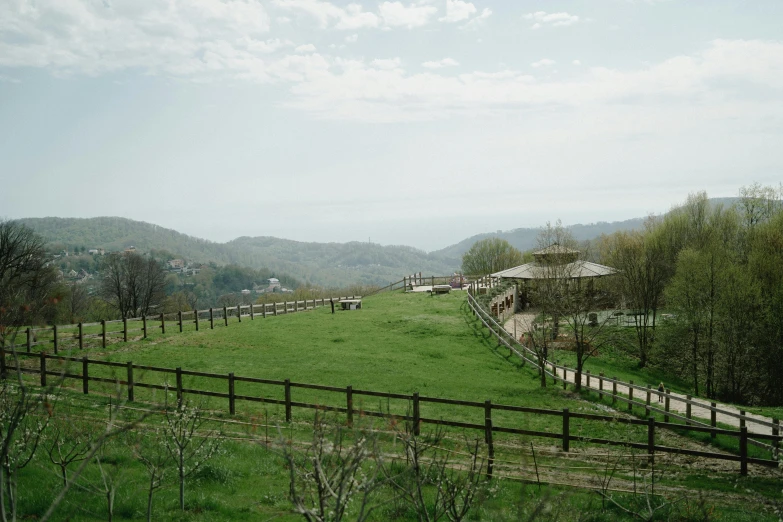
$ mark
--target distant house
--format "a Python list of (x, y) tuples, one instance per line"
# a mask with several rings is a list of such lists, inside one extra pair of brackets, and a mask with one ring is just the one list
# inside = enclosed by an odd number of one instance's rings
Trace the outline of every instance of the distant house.
[(244, 295), (248, 295), (252, 292), (248, 289), (243, 289), (242, 291), (241, 289), (241, 294)]
[(268, 280), (267, 278), (267, 283), (268, 287), (272, 288), (279, 287), (281, 286), (280, 281), (276, 278), (269, 278)]
[(78, 277), (78, 273), (74, 270), (72, 268), (67, 274), (67, 276), (73, 278)]
[(98, 248), (100, 249), (92, 249), (88, 250), (88, 253), (91, 255), (105, 255), (105, 250), (102, 248)]
[(82, 269), (78, 272), (77, 277), (82, 278), (87, 278), (91, 277), (89, 273), (84, 269)]
[(135, 253), (136, 251), (136, 250), (135, 246), (130, 246), (123, 251), (126, 253)]
[(167, 261), (167, 266), (171, 269), (181, 269), (185, 267), (185, 261), (182, 259), (174, 259)]

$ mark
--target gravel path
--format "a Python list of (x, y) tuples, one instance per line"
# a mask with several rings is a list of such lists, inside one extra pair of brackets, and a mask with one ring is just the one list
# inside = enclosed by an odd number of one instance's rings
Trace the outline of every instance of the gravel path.
[[(507, 320), (503, 326), (509, 333), (518, 335), (531, 329), (532, 322), (536, 314), (532, 313), (519, 313)], [(733, 406), (720, 403), (716, 403), (716, 407), (727, 413), (716, 412), (716, 422), (739, 429), (740, 426), (740, 410)], [(749, 433), (772, 434), (774, 428), (750, 421), (756, 420), (772, 424), (774, 419), (750, 413), (745, 413), (746, 423)], [(711, 416), (710, 401), (692, 397), (691, 413), (694, 418), (709, 425)], [(670, 392), (670, 412), (685, 416), (687, 407), (684, 401), (688, 398), (683, 394)], [(665, 407), (663, 403), (658, 404), (658, 397), (657, 384), (652, 382), (651, 406)], [(619, 395), (629, 396), (629, 388), (618, 381), (617, 390)], [(646, 392), (634, 389), (635, 400), (646, 400)], [(599, 385), (597, 376), (592, 375), (589, 388), (598, 390)], [(574, 382), (575, 372), (570, 369), (567, 373), (567, 382)], [(611, 382), (604, 379), (604, 393), (612, 388)], [(587, 375), (582, 375), (582, 385), (588, 388)], [(562, 371), (558, 369), (558, 375), (562, 376)], [(634, 383), (636, 387), (642, 384)]]

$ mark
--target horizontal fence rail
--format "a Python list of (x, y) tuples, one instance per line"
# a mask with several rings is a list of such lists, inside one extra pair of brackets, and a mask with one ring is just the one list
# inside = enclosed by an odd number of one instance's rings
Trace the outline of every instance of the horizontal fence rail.
[[(87, 342), (99, 343), (102, 348), (117, 342), (127, 342), (137, 337), (146, 338), (150, 333), (157, 332), (164, 334), (175, 332), (182, 333), (186, 327), (196, 330), (226, 326), (233, 322), (240, 322), (247, 319), (263, 318), (305, 311), (327, 306), (345, 299), (359, 299), (363, 296), (342, 296), (329, 298), (312, 299), (241, 305), (166, 313), (114, 320), (42, 327), (29, 327), (24, 330), (25, 344), (16, 343), (15, 348), (31, 353), (36, 346), (45, 349), (51, 348), (56, 355), (63, 348), (84, 348)], [(393, 284), (401, 285), (401, 281)]]
[[(582, 375), (582, 386), (598, 392), (601, 399), (605, 395), (611, 398), (613, 404), (618, 401), (627, 404), (630, 411), (634, 405), (645, 409), (645, 416), (653, 412), (663, 415), (667, 424), (671, 418), (681, 420), (688, 426), (698, 426), (708, 429), (714, 439), (717, 433), (717, 413), (739, 419), (740, 430), (750, 424), (755, 426), (748, 443), (772, 451), (775, 459), (779, 453), (779, 445), (771, 445), (759, 441), (768, 439), (764, 433), (760, 433), (761, 427), (770, 429), (769, 436), (778, 437), (781, 433), (779, 419), (767, 420), (749, 416), (742, 411), (738, 414), (719, 407), (714, 401), (709, 404), (699, 401), (694, 401), (689, 395), (684, 398), (673, 395), (667, 388), (663, 393), (650, 385), (642, 386), (602, 375), (591, 375), (589, 370)], [(490, 331), (500, 345), (504, 346), (521, 359), (523, 365), (528, 363), (541, 371), (537, 354), (516, 339), (483, 308), (474, 296), (475, 290), (492, 286), (492, 278), (486, 278), (486, 287), (481, 287), (480, 281), (468, 289), (468, 304), (475, 317)], [(543, 372), (555, 382), (561, 382), (564, 388), (571, 382), (568, 379), (569, 371), (575, 378), (577, 370), (545, 360)], [(709, 423), (698, 420), (693, 416), (693, 407), (707, 410), (710, 415)], [(687, 406), (685, 416), (671, 411), (671, 404), (674, 400)], [(661, 409), (650, 403), (653, 396), (664, 405)], [(630, 390), (627, 395), (617, 392), (618, 385)]]
[[(738, 431), (657, 421), (653, 418), (639, 419), (572, 412), (568, 409), (556, 410), (497, 404), (489, 400), (481, 402), (423, 396), (418, 393), (406, 394), (394, 393), (294, 382), (288, 379), (276, 380), (237, 376), (233, 373), (222, 374), (134, 364), (130, 361), (124, 363), (39, 353), (14, 353), (17, 364), (8, 364), (8, 352), (0, 349), (0, 373), (4, 378), (10, 370), (39, 376), (41, 386), (46, 386), (48, 377), (81, 381), (83, 394), (90, 394), (90, 382), (109, 383), (126, 388), (128, 401), (135, 401), (135, 390), (140, 388), (175, 392), (179, 402), (186, 395), (206, 396), (223, 399), (230, 414), (235, 414), (237, 402), (241, 401), (279, 405), (284, 407), (286, 422), (291, 422), (294, 408), (327, 411), (345, 414), (347, 424), (352, 425), (355, 415), (407, 421), (411, 422), (415, 436), (420, 434), (422, 424), (454, 427), (483, 432), (491, 462), (493, 454), (493, 432), (559, 440), (563, 451), (568, 453), (572, 442), (627, 447), (645, 450), (648, 460), (653, 463), (656, 453), (672, 453), (739, 462), (741, 475), (747, 474), (749, 463), (773, 468), (779, 465), (777, 460), (752, 457), (748, 455), (748, 427), (743, 427)], [(662, 428), (682, 431), (705, 432), (738, 439), (739, 455), (703, 451), (665, 446), (656, 443), (656, 430)], [(596, 438), (579, 435), (570, 428), (572, 419), (647, 427), (647, 443), (634, 442)], [(555, 418), (558, 431), (543, 431), (496, 425), (493, 419), (493, 412), (508, 412)], [(483, 413), (484, 423), (467, 422), (424, 416), (421, 410), (427, 403), (476, 409)], [(406, 414), (401, 415), (355, 407), (355, 399), (362, 396), (406, 401), (409, 406)], [(295, 401), (294, 389), (317, 390), (321, 399), (322, 394), (338, 394), (343, 406), (317, 404)], [(235, 393), (238, 382), (262, 384), (276, 387), (277, 392), (271, 395), (244, 395)], [(183, 385), (184, 376), (204, 378), (218, 382), (223, 391), (206, 390)], [(142, 381), (139, 377), (142, 371), (164, 374), (164, 380), (156, 382)], [(117, 374), (113, 378), (97, 376), (91, 367), (111, 367)], [(778, 447), (783, 437), (776, 435), (756, 435)], [(173, 377), (173, 383), (168, 385), (168, 379)]]

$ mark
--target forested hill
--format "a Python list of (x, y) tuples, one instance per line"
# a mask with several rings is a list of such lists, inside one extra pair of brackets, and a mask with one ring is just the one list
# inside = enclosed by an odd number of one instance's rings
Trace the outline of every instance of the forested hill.
[[(446, 259), (456, 259), (459, 265), (462, 256), (476, 242), (487, 238), (494, 237), (507, 240), (513, 246), (523, 252), (536, 248), (536, 240), (541, 228), (518, 228), (512, 230), (474, 235), (458, 243), (430, 253), (430, 254)], [(639, 230), (643, 228), (645, 218), (639, 217), (621, 221), (571, 225), (566, 227), (577, 241), (585, 241), (597, 238), (603, 234), (609, 235), (615, 232), (623, 230)], [(735, 197), (723, 197), (721, 198), (710, 198), (708, 201), (711, 206), (721, 205), (725, 208), (732, 206), (739, 200)]]
[(269, 237), (242, 237), (226, 243), (217, 243), (189, 236), (157, 225), (116, 217), (82, 218), (30, 218), (18, 220), (44, 237), (53, 249), (81, 247), (86, 249), (103, 248), (109, 251), (135, 246), (139, 251), (161, 250), (193, 262), (224, 264), (232, 263), (258, 269), (267, 268), (281, 275), (285, 274), (301, 281), (323, 286), (345, 286), (355, 284), (387, 284), (411, 273), (420, 271), (429, 274), (447, 274), (459, 269), (460, 259), (449, 260), (406, 246), (384, 246), (368, 243), (307, 243)]
[[(507, 240), (511, 245), (523, 252), (535, 248), (536, 240), (541, 228), (520, 228), (496, 233), (477, 234), (458, 243), (431, 253), (446, 258), (460, 258), (476, 242), (483, 239), (494, 237)], [(580, 224), (567, 227), (575, 238), (580, 241), (593, 239), (603, 234), (609, 234), (621, 230), (642, 229), (644, 218), (634, 218), (629, 220), (613, 222), (601, 222), (584, 225)]]

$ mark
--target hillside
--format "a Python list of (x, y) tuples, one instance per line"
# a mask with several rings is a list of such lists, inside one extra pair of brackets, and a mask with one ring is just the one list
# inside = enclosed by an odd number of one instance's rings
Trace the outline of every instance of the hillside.
[[(431, 253), (445, 258), (460, 259), (463, 254), (468, 251), (475, 242), (488, 238), (495, 237), (507, 240), (511, 245), (523, 252), (536, 247), (536, 240), (541, 228), (519, 228), (497, 233), (487, 233), (475, 235), (458, 243)], [(611, 222), (601, 222), (584, 225), (580, 224), (567, 227), (578, 241), (594, 239), (602, 234), (610, 234), (619, 230), (629, 230), (640, 229), (643, 224), (644, 218), (635, 218), (624, 221)]]
[(304, 282), (324, 286), (345, 286), (353, 284), (385, 284), (398, 280), (404, 275), (419, 271), (431, 274), (448, 274), (458, 269), (460, 261), (444, 260), (442, 256), (434, 255), (406, 246), (384, 246), (368, 243), (306, 243), (270, 237), (242, 237), (226, 243), (217, 243), (194, 237), (152, 224), (117, 217), (79, 218), (64, 218), (48, 217), (19, 219), (19, 221), (33, 229), (55, 248), (103, 248), (109, 251), (135, 246), (139, 251), (164, 250), (176, 256), (192, 261), (222, 265), (232, 263), (257, 269), (266, 268), (276, 273), (290, 276)]

